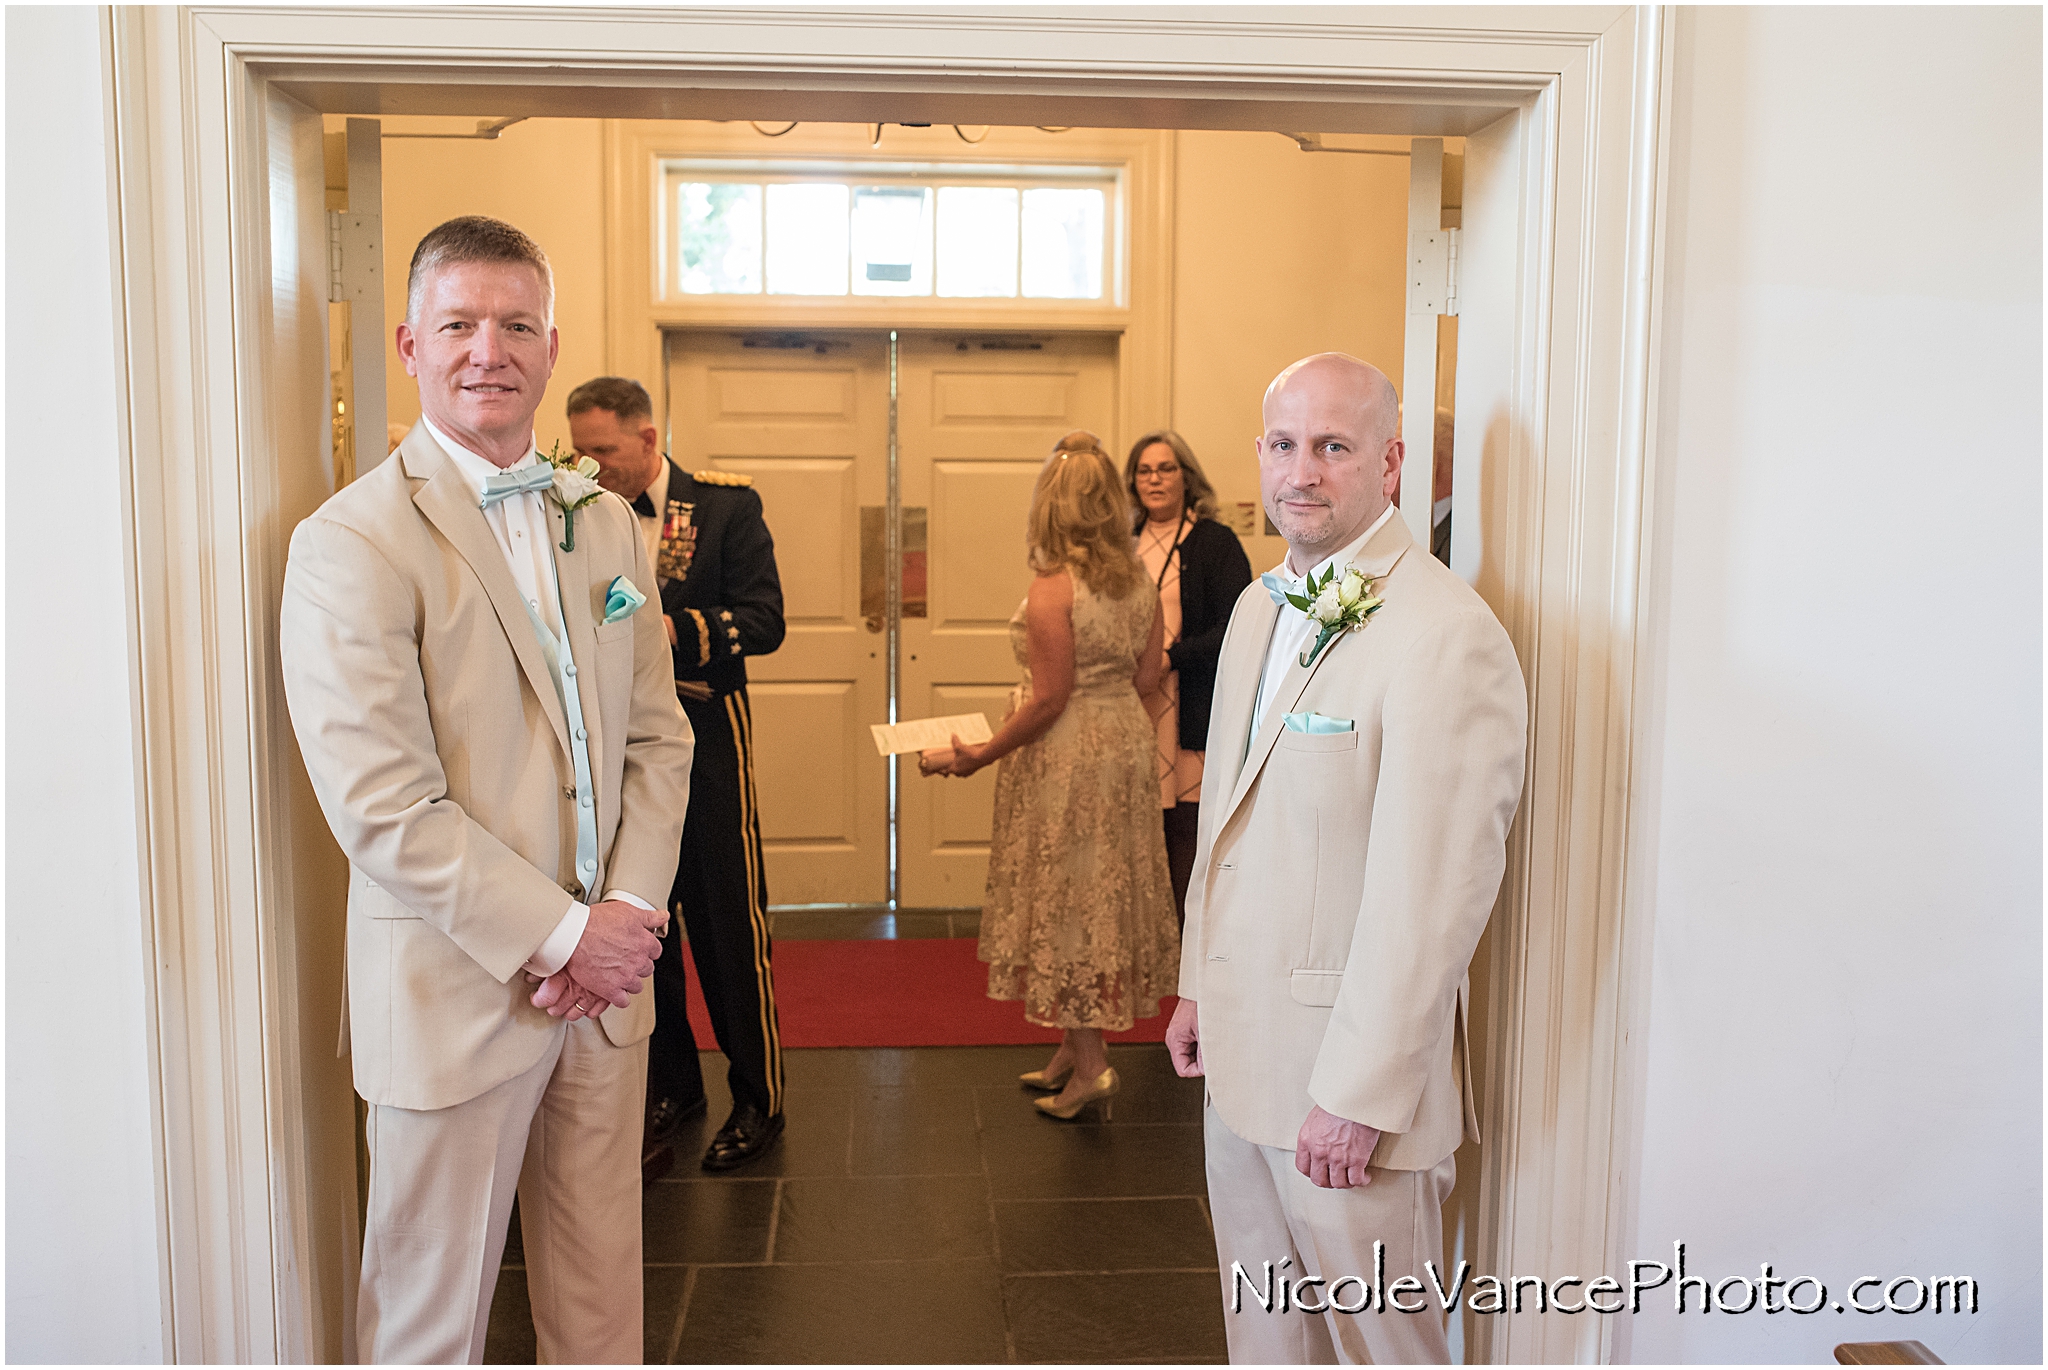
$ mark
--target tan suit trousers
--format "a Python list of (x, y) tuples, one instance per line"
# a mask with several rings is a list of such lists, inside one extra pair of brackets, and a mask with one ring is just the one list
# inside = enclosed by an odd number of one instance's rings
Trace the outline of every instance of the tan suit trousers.
[(542, 1363), (640, 1363), (643, 1355), (640, 1148), (648, 1043), (614, 1047), (595, 1020), (571, 1024), (557, 1046), (528, 1071), (463, 1104), (425, 1112), (377, 1105), (369, 1109), (370, 1187), (357, 1318), (358, 1353), (366, 1363), (480, 1364), (515, 1191), (520, 1197), (527, 1280)]
[[(1294, 1151), (1256, 1145), (1239, 1137), (1221, 1122), (1212, 1105), (1204, 1108), (1207, 1179), (1223, 1289), (1229, 1359), (1235, 1364), (1448, 1364), (1445, 1316), (1423, 1264), (1433, 1260), (1442, 1276), (1442, 1207), (1456, 1179), (1453, 1157), (1424, 1172), (1370, 1168), (1371, 1184), (1353, 1189), (1319, 1189), (1296, 1169)], [(1266, 1293), (1265, 1263), (1271, 1261), (1278, 1277), (1320, 1276), (1326, 1284), (1305, 1291), (1313, 1306), (1332, 1299), (1341, 1307), (1358, 1307), (1375, 1280), (1374, 1242), (1385, 1243), (1385, 1285), (1412, 1275), (1424, 1292), (1398, 1298), (1405, 1306), (1424, 1305), (1414, 1313), (1372, 1307), (1366, 1311), (1305, 1313), (1273, 1296), (1271, 1312), (1263, 1308), (1252, 1292)], [(1232, 1263), (1242, 1266), (1250, 1282), (1235, 1280)], [(1346, 1275), (1364, 1281), (1332, 1289)]]

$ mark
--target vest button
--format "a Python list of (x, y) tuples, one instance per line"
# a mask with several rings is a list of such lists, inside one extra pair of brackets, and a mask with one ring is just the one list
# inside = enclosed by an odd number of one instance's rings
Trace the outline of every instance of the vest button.
[(565, 798), (575, 798), (577, 792), (573, 786), (565, 786), (563, 790)]

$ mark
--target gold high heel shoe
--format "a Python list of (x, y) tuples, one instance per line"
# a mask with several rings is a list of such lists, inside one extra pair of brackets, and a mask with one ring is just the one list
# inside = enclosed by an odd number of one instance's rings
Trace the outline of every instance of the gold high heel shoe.
[(1074, 1070), (1071, 1060), (1064, 1070), (1053, 1076), (1043, 1069), (1022, 1074), (1018, 1076), (1021, 1086), (1032, 1089), (1057, 1091), (1062, 1089)]
[(1106, 1069), (1081, 1096), (1063, 1108), (1058, 1105), (1054, 1097), (1042, 1097), (1034, 1100), (1035, 1107), (1046, 1116), (1065, 1121), (1072, 1121), (1090, 1104), (1101, 1103), (1102, 1121), (1110, 1121), (1113, 1096), (1119, 1091), (1120, 1079), (1112, 1066)]

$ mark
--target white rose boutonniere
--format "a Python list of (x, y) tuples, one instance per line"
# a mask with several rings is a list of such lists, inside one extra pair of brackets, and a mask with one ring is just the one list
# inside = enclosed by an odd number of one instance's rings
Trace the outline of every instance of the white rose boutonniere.
[(565, 539), (560, 546), (563, 551), (574, 551), (574, 513), (595, 501), (603, 491), (597, 480), (601, 468), (596, 461), (587, 457), (579, 457), (572, 451), (563, 453), (558, 440), (543, 458), (553, 469), (553, 487), (550, 493), (564, 512)]
[(1372, 579), (1352, 567), (1344, 568), (1341, 574), (1333, 565), (1318, 579), (1312, 572), (1305, 582), (1303, 595), (1286, 594), (1287, 602), (1307, 615), (1318, 627), (1317, 640), (1300, 659), (1301, 666), (1310, 666), (1330, 643), (1347, 631), (1360, 627), (1384, 602), (1371, 592)]

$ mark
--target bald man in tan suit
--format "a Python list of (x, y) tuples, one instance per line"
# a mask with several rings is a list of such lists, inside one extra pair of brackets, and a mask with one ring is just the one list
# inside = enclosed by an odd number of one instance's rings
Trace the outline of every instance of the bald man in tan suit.
[[(1442, 1259), (1441, 1215), (1461, 1138), (1478, 1136), (1465, 1041), (1466, 970), (1497, 892), (1524, 769), (1526, 686), (1507, 636), (1486, 604), (1412, 538), (1391, 502), (1402, 460), (1397, 399), (1385, 375), (1348, 355), (1322, 354), (1291, 365), (1268, 388), (1257, 449), (1265, 509), (1290, 546), (1286, 562), (1239, 598), (1222, 648), (1202, 799), (1202, 826), (1188, 901), (1178, 1008), (1167, 1038), (1179, 1074), (1207, 1076), (1206, 1157), (1232, 1361), (1243, 1363), (1441, 1363), (1448, 1359), (1444, 1318), (1423, 1266)], [(1306, 575), (1350, 566), (1367, 579), (1380, 607), (1316, 651), (1317, 624), (1281, 599)], [(1385, 1285), (1412, 1276), (1424, 1293), (1360, 1312), (1263, 1309), (1269, 1278), (1322, 1280), (1305, 1288), (1310, 1305), (1356, 1309), (1374, 1283), (1375, 1242), (1385, 1244)]]
[[(687, 805), (692, 740), (675, 696), (653, 577), (633, 513), (616, 495), (559, 485), (533, 448), (532, 421), (556, 356), (551, 277), (541, 249), (511, 225), (471, 217), (437, 227), (416, 251), (399, 353), (419, 382), (423, 416), (393, 455), (332, 498), (294, 531), (285, 583), (281, 643), (289, 708), (315, 793), (350, 866), (346, 972), (355, 1086), (369, 1105), (370, 1180), (357, 1318), (358, 1355), (379, 1363), (479, 1363), (515, 1188), (520, 1196), (528, 1288), (543, 1362), (639, 1362), (643, 1351), (639, 1144), (652, 1000), (646, 991)], [(560, 495), (576, 503), (573, 533)]]

